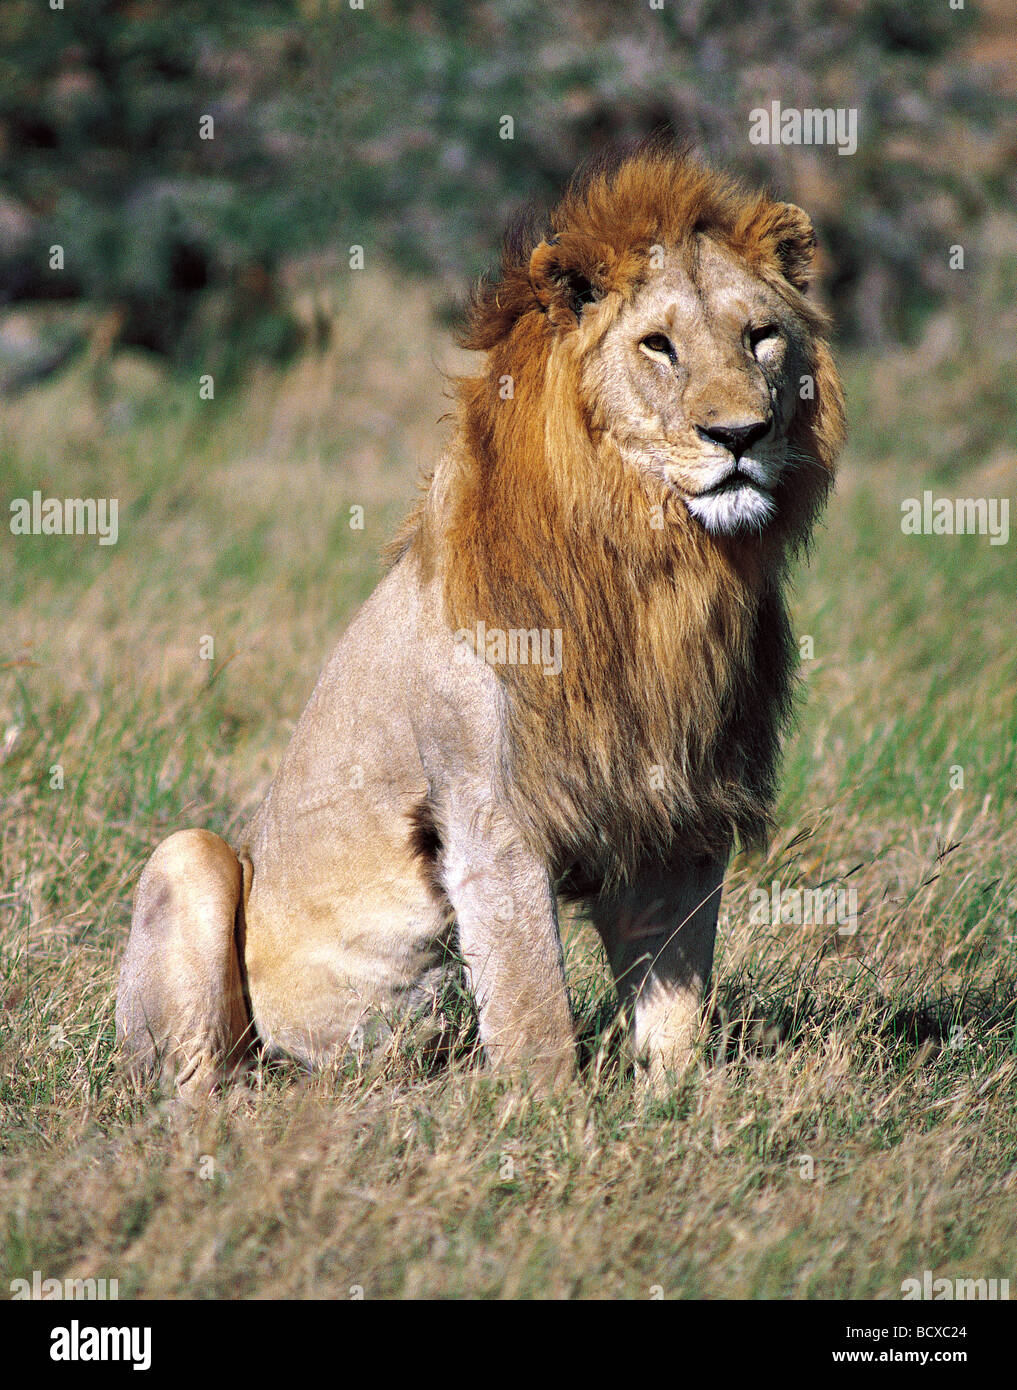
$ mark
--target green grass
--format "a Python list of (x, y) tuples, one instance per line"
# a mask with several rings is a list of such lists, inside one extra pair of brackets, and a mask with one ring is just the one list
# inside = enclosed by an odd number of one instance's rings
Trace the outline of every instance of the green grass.
[[(4, 615), (0, 667), (0, 1212), (0, 1292), (13, 1277), (114, 1276), (123, 1295), (347, 1297), (356, 1285), (370, 1296), (650, 1296), (892, 1298), (920, 1272), (1012, 1278), (1016, 1272), (1017, 822), (1013, 541), (900, 535), (900, 501), (927, 486), (951, 495), (1013, 495), (1016, 406), (998, 339), (978, 330), (990, 318), (1012, 343), (1013, 312), (987, 279), (941, 360), (860, 358), (847, 363), (852, 432), (840, 486), (794, 594), (795, 631), (813, 639), (799, 720), (786, 754), (778, 833), (768, 854), (738, 857), (728, 876), (710, 1035), (696, 1069), (666, 1101), (647, 1100), (622, 1064), (607, 972), (587, 926), (570, 922), (566, 956), (585, 1068), (574, 1093), (553, 1102), (511, 1089), (478, 1068), (471, 1001), (451, 997), (444, 1060), (435, 1060), (410, 1029), (373, 1063), (307, 1079), (292, 1067), (263, 1068), (204, 1115), (122, 1081), (113, 1050), (113, 993), (137, 872), (158, 838), (187, 823), (233, 833), (258, 802), (329, 648), (380, 572), (378, 555), (441, 440), (439, 363), (456, 362), (427, 316), (426, 296), (374, 278), (344, 308), (333, 350), (212, 404), (125, 354), (98, 398), (86, 367), (11, 405), (0, 426), (5, 497), (42, 492), (120, 498), (120, 543), (108, 549), (87, 538), (0, 538)], [(777, 879), (787, 887), (854, 886), (858, 930), (749, 924), (750, 892)], [(364, 531), (348, 527), (350, 506), (365, 508)], [(958, 427), (952, 457), (941, 440)]]

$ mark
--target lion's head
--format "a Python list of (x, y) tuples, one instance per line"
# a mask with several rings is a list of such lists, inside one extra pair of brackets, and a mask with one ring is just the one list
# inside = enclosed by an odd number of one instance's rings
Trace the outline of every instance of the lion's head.
[(582, 403), (590, 436), (614, 446), (623, 462), (644, 477), (654, 500), (661, 501), (656, 483), (683, 502), (688, 514), (711, 534), (759, 533), (772, 526), (784, 539), (800, 540), (825, 496), (844, 429), (841, 389), (825, 340), (826, 318), (804, 295), (812, 270), (815, 238), (808, 216), (798, 207), (740, 191), (731, 181), (681, 155), (653, 147), (609, 169), (580, 176), (551, 216), (546, 235), (533, 245), (532, 224), (519, 226), (507, 239), (499, 278), (483, 286), (475, 297), (465, 344), (485, 349), (511, 370), (539, 337), (548, 380), (566, 371)]
[(652, 845), (666, 853), (675, 836), (700, 849), (762, 836), (772, 798), (780, 732), (788, 719), (794, 652), (780, 590), (787, 556), (803, 543), (827, 494), (844, 428), (842, 391), (827, 342), (825, 316), (805, 297), (816, 239), (801, 209), (738, 189), (730, 180), (673, 151), (652, 147), (576, 179), (543, 228), (523, 221), (507, 236), (499, 275), (478, 288), (462, 342), (487, 354), (483, 371), (459, 383), (460, 432), (404, 538), (428, 570), (441, 574), (450, 626), (561, 631), (561, 673), (549, 680), (531, 665), (502, 668), (513, 789), (522, 815), (561, 865), (597, 861), (594, 876), (626, 873)]

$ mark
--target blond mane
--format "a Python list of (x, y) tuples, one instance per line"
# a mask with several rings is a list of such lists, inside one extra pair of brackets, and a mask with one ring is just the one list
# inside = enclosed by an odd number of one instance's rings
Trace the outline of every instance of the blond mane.
[[(627, 877), (647, 855), (708, 854), (766, 838), (780, 739), (791, 713), (795, 652), (781, 591), (788, 556), (805, 542), (832, 480), (834, 459), (843, 437), (843, 402), (821, 312), (804, 297), (812, 260), (812, 228), (799, 210), (739, 187), (684, 155), (652, 147), (576, 179), (551, 215), (544, 240), (524, 224), (506, 238), (500, 272), (473, 295), (462, 343), (487, 353), (485, 369), (458, 383), (458, 437), (399, 541), (399, 554), (410, 549), (426, 572), (440, 574), (451, 628), (560, 629), (564, 645), (562, 673), (551, 680), (532, 664), (500, 666), (508, 756), (504, 786), (531, 838), (548, 853), (568, 892)], [(787, 436), (797, 462), (778, 494), (780, 521), (760, 536), (716, 537), (697, 526), (673, 491), (626, 466), (611, 438), (611, 423), (584, 392), (580, 336), (581, 300), (632, 296), (647, 275), (654, 246), (688, 248), (701, 233), (719, 240), (786, 299), (807, 329), (813, 394), (803, 400)]]

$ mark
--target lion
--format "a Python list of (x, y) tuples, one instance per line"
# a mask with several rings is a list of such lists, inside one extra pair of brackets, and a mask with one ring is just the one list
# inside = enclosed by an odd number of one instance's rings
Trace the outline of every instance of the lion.
[(804, 547), (830, 489), (844, 433), (843, 399), (824, 313), (806, 297), (817, 242), (807, 214), (663, 146), (647, 147), (576, 176), (542, 228), (524, 219), (506, 236), (500, 270), (473, 293), (461, 343), (483, 355), (480, 371), (456, 383), (455, 432), (390, 553), (386, 575), (352, 622), (317, 682), (263, 803), (235, 848), (205, 829), (180, 830), (158, 846), (140, 876), (117, 999), (117, 1033), (133, 1072), (171, 1074), (183, 1095), (206, 1095), (261, 1056), (286, 1056), (314, 1069), (372, 1044), (398, 1018), (433, 1007), (450, 958), (459, 959), (476, 1002), (481, 1043), (489, 1066), (522, 1069), (536, 1086), (568, 1084), (578, 1065), (558, 921), (558, 900), (583, 904), (607, 951), (640, 1072), (659, 1090), (684, 1073), (700, 1042), (724, 872), (734, 847), (762, 844), (770, 830), (780, 744), (791, 714), (796, 654), (783, 595), (790, 562)]

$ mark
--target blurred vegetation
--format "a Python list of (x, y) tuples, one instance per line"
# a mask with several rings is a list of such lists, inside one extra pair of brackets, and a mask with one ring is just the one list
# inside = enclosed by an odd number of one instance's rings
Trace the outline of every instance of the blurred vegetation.
[[(371, 1297), (645, 1297), (655, 1283), (671, 1298), (899, 1298), (902, 1281), (928, 1268), (955, 1277), (1014, 1277), (1017, 1183), (1017, 724), (1013, 549), (979, 536), (903, 536), (900, 503), (930, 486), (970, 497), (1011, 495), (1017, 466), (1016, 281), (973, 276), (971, 299), (933, 319), (919, 349), (843, 354), (851, 427), (836, 496), (792, 593), (793, 632), (815, 644), (800, 668), (807, 698), (786, 751), (777, 836), (769, 852), (737, 857), (727, 878), (716, 969), (717, 1005), (702, 1062), (672, 1099), (648, 1105), (618, 1058), (615, 991), (591, 928), (564, 915), (566, 965), (585, 1071), (571, 1094), (546, 1105), (476, 1069), (469, 1000), (447, 1001), (448, 1065), (410, 1031), (375, 1061), (306, 1078), (291, 1064), (263, 1067), (206, 1116), (184, 1119), (154, 1089), (131, 1090), (116, 1065), (113, 1000), (139, 870), (155, 842), (184, 825), (206, 825), (234, 839), (263, 797), (332, 640), (379, 578), (378, 553), (441, 442), (439, 369), (463, 369), (431, 311), (430, 286), (375, 266), (351, 278), (332, 339), (279, 370), (262, 364), (212, 407), (133, 350), (114, 356), (108, 402), (100, 402), (81, 363), (0, 410), (0, 458), (10, 493), (119, 498), (120, 540), (110, 548), (87, 536), (21, 536), (0, 546), (0, 1272), (119, 1278), (122, 1297), (343, 1297), (355, 1282)], [(751, 922), (752, 892), (773, 885), (848, 885), (858, 892), (858, 933)], [(349, 526), (352, 505), (363, 507), (365, 530)], [(211, 1154), (215, 1181), (195, 1176)], [(1013, 266), (1017, 245), (994, 236)]]
[[(668, 127), (718, 162), (803, 204), (817, 220), (825, 250), (825, 288), (844, 334), (879, 344), (908, 339), (929, 309), (954, 292), (947, 254), (995, 207), (1013, 204), (1017, 181), (1012, 101), (971, 46), (973, 14), (939, 0), (753, 0), (735, 9), (716, 0), (618, 6), (606, 0), (551, 6), (530, 1), (376, 0), (352, 10), (347, 0), (174, 0), (77, 0), (54, 12), (35, 0), (5, 0), (0, 46), (0, 305), (58, 299), (104, 309), (109, 334), (175, 360), (227, 367), (248, 356), (286, 357), (301, 341), (287, 289), (287, 266), (324, 253), (344, 265), (351, 245), (438, 278), (450, 302), (492, 258), (501, 226), (523, 201), (551, 198), (582, 158), (606, 144)], [(840, 158), (834, 148), (750, 145), (749, 111), (774, 99), (786, 107), (850, 107), (858, 111), (858, 153)], [(65, 269), (50, 270), (49, 247), (65, 249)], [(206, 116), (214, 120), (214, 139), (198, 133)]]

